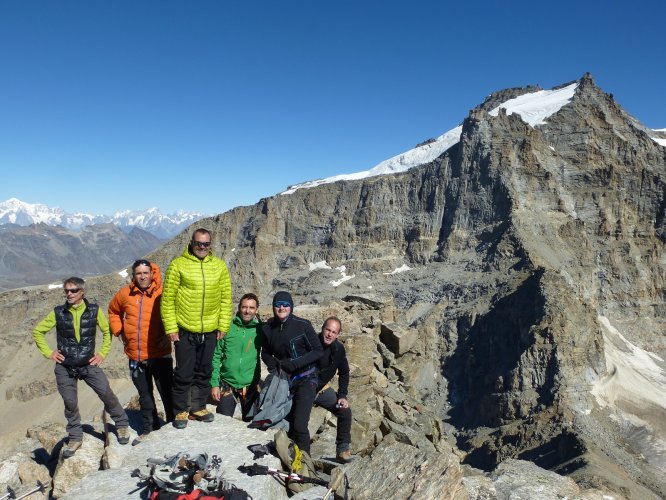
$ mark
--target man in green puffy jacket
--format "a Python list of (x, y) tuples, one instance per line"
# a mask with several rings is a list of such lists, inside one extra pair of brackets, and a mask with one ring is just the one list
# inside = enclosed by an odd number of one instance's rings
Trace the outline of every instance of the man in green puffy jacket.
[(161, 314), (166, 333), (174, 344), (176, 363), (173, 386), (174, 427), (181, 429), (186, 427), (189, 419), (210, 422), (215, 416), (205, 408), (209, 390), (209, 382), (212, 372), (212, 358), (217, 340), (223, 338), (229, 328), (232, 317), (232, 288), (228, 270), (224, 261), (214, 256), (211, 249), (212, 235), (207, 229), (200, 228), (194, 231), (189, 245), (182, 255), (173, 260), (166, 271), (162, 297)]
[(257, 395), (257, 384), (260, 378), (260, 361), (259, 357), (262, 337), (261, 325), (256, 315), (259, 304), (257, 296), (251, 293), (247, 293), (240, 299), (237, 313), (226, 336), (217, 342), (213, 358), (213, 371), (210, 383), (212, 399), (218, 402), (217, 413), (233, 417), (237, 401), (240, 403), (242, 416), (245, 419)]

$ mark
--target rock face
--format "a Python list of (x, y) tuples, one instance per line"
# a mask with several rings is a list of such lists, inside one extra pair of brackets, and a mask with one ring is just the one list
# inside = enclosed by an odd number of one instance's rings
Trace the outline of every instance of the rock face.
[[(595, 495), (593, 487), (618, 497), (657, 498), (666, 496), (664, 443), (666, 436), (665, 316), (666, 150), (650, 137), (657, 135), (632, 118), (586, 74), (578, 83), (572, 100), (539, 126), (529, 126), (518, 114), (489, 113), (498, 103), (536, 89), (514, 89), (493, 95), (464, 120), (460, 141), (433, 162), (403, 173), (328, 184), (266, 199), (196, 223), (214, 232), (214, 252), (229, 263), (235, 296), (253, 290), (265, 305), (277, 289), (288, 289), (295, 298), (298, 313), (318, 326), (331, 313), (342, 318), (344, 340), (352, 366), (353, 442), (366, 471), (382, 476), (381, 453), (395, 453), (396, 466), (408, 470), (404, 484), (392, 483), (393, 490), (428, 498), (434, 481), (447, 493), (505, 499), (507, 490), (498, 476), (531, 474), (524, 460), (571, 477), (560, 484), (561, 495)], [(47, 310), (36, 297), (51, 300), (44, 291), (22, 291), (20, 296), (0, 295), (0, 309), (16, 331), (29, 332), (28, 321), (9, 312), (12, 304), (32, 317)], [(311, 424), (320, 454), (331, 453), (335, 424), (322, 412), (315, 412)], [(186, 231), (149, 256), (163, 267), (185, 247), (190, 234)], [(118, 287), (117, 276), (90, 280), (93, 292), (103, 304)], [(4, 389), (16, 399), (31, 388), (29, 376)], [(459, 472), (460, 462), (493, 474)], [(425, 460), (432, 464), (436, 455), (437, 465), (414, 472)], [(19, 348), (7, 342), (3, 353)], [(271, 314), (264, 304), (261, 315)]]

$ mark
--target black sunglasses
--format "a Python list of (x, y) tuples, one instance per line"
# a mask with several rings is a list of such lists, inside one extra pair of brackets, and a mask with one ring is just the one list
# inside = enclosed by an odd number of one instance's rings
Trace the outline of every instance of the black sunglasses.
[(195, 247), (201, 247), (206, 248), (210, 247), (211, 243), (211, 242), (208, 241), (206, 242), (194, 240), (192, 242), (192, 246)]
[(65, 295), (72, 293), (77, 293), (82, 289), (80, 288), (73, 288), (69, 289), (65, 289), (63, 290)]

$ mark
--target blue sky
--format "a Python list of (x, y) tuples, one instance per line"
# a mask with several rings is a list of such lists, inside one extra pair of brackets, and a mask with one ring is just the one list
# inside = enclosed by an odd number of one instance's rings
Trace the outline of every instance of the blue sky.
[(278, 193), (298, 182), (365, 170), (455, 126), (492, 91), (536, 83), (547, 89), (581, 77), (586, 71), (629, 112), (651, 128), (666, 128), (666, 107), (664, 103), (666, 39), (663, 35), (666, 1), (639, 2), (461, 2), (452, 6), (440, 1), (281, 1), (1, 0), (0, 15), (0, 201), (10, 198), (94, 214), (110, 214), (119, 209), (143, 209), (155, 206), (166, 214), (179, 209), (214, 214)]

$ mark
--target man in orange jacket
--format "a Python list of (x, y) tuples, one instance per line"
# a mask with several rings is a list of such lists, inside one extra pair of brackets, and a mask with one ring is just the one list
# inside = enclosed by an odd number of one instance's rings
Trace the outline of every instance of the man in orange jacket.
[(125, 353), (128, 357), (132, 381), (138, 390), (143, 426), (142, 432), (132, 445), (138, 444), (152, 431), (160, 427), (153, 391), (153, 380), (162, 399), (167, 423), (174, 419), (172, 399), (172, 388), (173, 376), (170, 338), (165, 335), (160, 313), (162, 289), (161, 276), (159, 266), (141, 258), (132, 265), (132, 282), (119, 290), (110, 302), (108, 313), (111, 332), (123, 341)]

